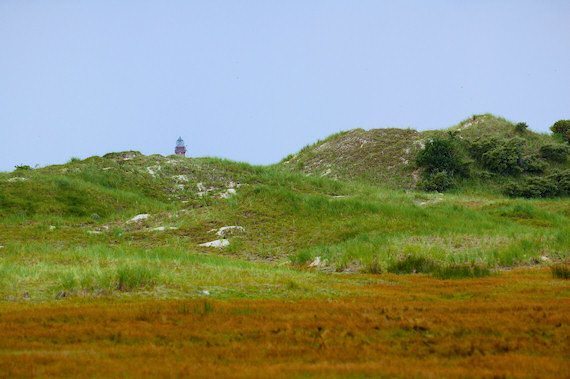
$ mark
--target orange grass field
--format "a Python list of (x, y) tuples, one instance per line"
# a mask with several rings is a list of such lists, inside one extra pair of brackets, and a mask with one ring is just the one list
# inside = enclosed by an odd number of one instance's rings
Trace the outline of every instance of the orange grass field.
[(218, 300), (80, 299), (43, 303), (4, 303), (0, 305), (0, 376), (147, 377), (307, 377), (498, 377), (570, 377), (570, 282), (553, 278), (546, 269), (519, 269), (487, 278), (449, 281), (438, 280), (422, 275), (382, 276), (382, 283), (363, 286), (358, 297), (291, 301), (275, 300)]

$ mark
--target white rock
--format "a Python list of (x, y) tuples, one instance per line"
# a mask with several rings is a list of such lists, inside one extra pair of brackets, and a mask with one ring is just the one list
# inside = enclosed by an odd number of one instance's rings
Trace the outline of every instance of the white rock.
[(171, 227), (159, 226), (161, 227), (152, 228), (151, 231), (159, 231), (172, 230), (176, 230), (179, 228), (175, 227)]
[(228, 240), (226, 239), (218, 239), (220, 240), (216, 240), (200, 244), (198, 246), (205, 247), (222, 248), (227, 246), (230, 244)]
[(101, 169), (104, 171), (106, 171), (112, 169), (112, 167), (106, 167)]
[(309, 267), (316, 267), (320, 266), (321, 262), (321, 260), (320, 256), (317, 256), (309, 265)]
[(179, 190), (184, 190), (185, 188), (184, 184), (177, 184), (176, 183), (175, 188)]
[(176, 175), (171, 177), (173, 178), (173, 179), (179, 182), (187, 182), (189, 181), (187, 176), (185, 175)]
[(50, 231), (52, 231), (56, 229), (57, 228), (53, 225), (50, 225), (49, 228)]
[(204, 290), (200, 291), (201, 294), (207, 296), (211, 295), (209, 294), (211, 293), (207, 290)]
[(241, 226), (223, 226), (216, 231), (216, 235), (223, 237), (229, 234), (236, 232), (245, 232), (245, 229)]
[(550, 261), (550, 258), (546, 256), (545, 257), (544, 255), (540, 257), (541, 260), (545, 262)]
[(236, 190), (233, 188), (228, 188), (227, 190), (219, 195), (221, 199), (227, 199), (231, 197), (236, 194)]
[(9, 182), (21, 182), (26, 181), (29, 179), (22, 177), (13, 177), (6, 180)]
[(96, 230), (89, 230), (88, 229), (87, 234), (94, 235), (100, 234), (103, 232)]
[(129, 222), (137, 222), (148, 219), (150, 215), (148, 214), (138, 214), (128, 221)]
[(0, 245), (0, 249), (3, 249), (5, 247), (2, 245)]

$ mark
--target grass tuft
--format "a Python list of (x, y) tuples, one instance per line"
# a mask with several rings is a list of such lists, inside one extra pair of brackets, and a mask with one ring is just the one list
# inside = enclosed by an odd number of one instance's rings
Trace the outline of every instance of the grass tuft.
[(154, 287), (158, 281), (158, 273), (156, 270), (152, 270), (144, 266), (122, 266), (117, 269), (117, 283), (116, 288), (120, 291), (132, 291), (137, 289)]
[(567, 280), (570, 279), (570, 264), (566, 263), (559, 263), (561, 264), (556, 264), (552, 266), (551, 267), (551, 271), (554, 278), (563, 279)]

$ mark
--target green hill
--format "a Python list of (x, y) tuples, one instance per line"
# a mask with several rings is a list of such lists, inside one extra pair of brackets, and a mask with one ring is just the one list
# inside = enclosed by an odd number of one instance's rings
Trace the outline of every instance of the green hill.
[[(549, 135), (536, 133), (523, 127), (518, 129), (516, 124), (496, 116), (486, 114), (473, 116), (448, 129), (443, 130), (419, 131), (408, 129), (374, 129), (370, 130), (356, 129), (336, 134), (303, 149), (298, 153), (285, 158), (281, 163), (287, 169), (313, 175), (345, 180), (356, 180), (384, 187), (410, 189), (416, 188), (422, 177), (422, 168), (417, 165), (416, 158), (427, 142), (435, 138), (454, 139), (461, 154), (467, 158), (470, 168), (469, 180), (462, 180), (459, 187), (465, 189), (481, 187), (486, 192), (490, 191), (501, 192), (507, 182), (523, 183), (528, 176), (540, 176), (545, 177), (557, 170), (568, 170), (570, 166), (566, 157), (562, 163), (554, 161), (544, 154), (544, 146), (565, 149), (568, 156), (568, 147)], [(511, 144), (520, 144), (520, 159), (524, 164), (519, 175), (508, 175), (488, 167), (474, 153), (474, 147), (487, 141), (494, 147), (505, 141)], [(529, 170), (528, 165), (534, 165)]]
[[(401, 273), (422, 272), (443, 278), (487, 275), (492, 270), (523, 265), (549, 264), (567, 259), (570, 248), (570, 202), (567, 198), (531, 200), (511, 199), (494, 191), (466, 191), (475, 179), (465, 179), (463, 189), (444, 194), (402, 190), (386, 187), (412, 187), (418, 171), (414, 157), (426, 141), (436, 135), (448, 136), (447, 131), (429, 132), (390, 129), (369, 131), (357, 130), (339, 134), (306, 149), (279, 165), (264, 167), (211, 158), (194, 159), (175, 156), (145, 155), (135, 152), (114, 153), (37, 169), (21, 168), (9, 173), (0, 173), (0, 297), (12, 300), (25, 293), (36, 299), (75, 296), (125, 295), (134, 292), (145, 296), (162, 297), (195, 296), (205, 289), (220, 297), (283, 297), (332, 296), (347, 290), (332, 272)], [(454, 126), (458, 139), (472, 140), (492, 132), (504, 138), (517, 135), (510, 123), (487, 115)], [(551, 137), (526, 131), (524, 137), (529, 151), (537, 151)], [(360, 286), (358, 276), (349, 279)], [(221, 247), (200, 246), (211, 242)]]

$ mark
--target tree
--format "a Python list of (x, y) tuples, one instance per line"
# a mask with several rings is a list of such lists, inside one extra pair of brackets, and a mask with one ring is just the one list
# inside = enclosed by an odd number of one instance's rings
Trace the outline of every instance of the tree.
[(552, 125), (550, 129), (554, 134), (556, 136), (569, 143), (570, 143), (570, 120), (559, 120)]

